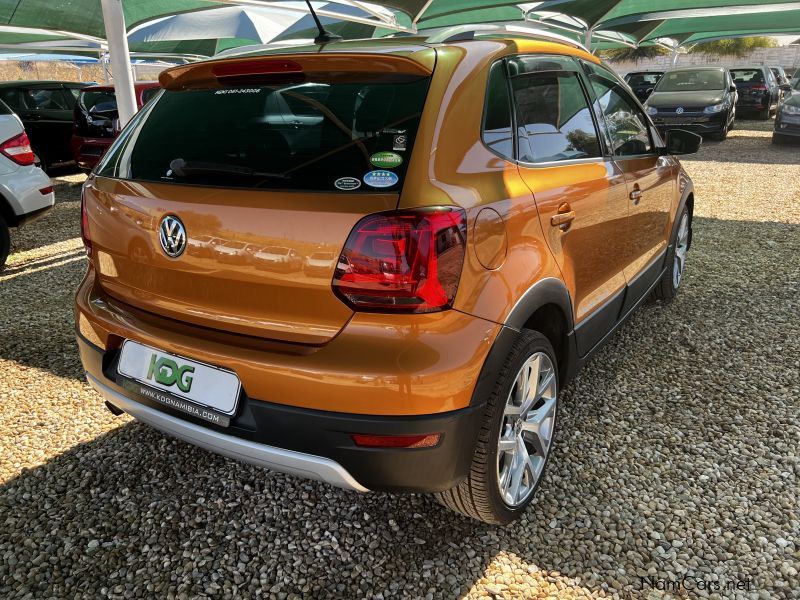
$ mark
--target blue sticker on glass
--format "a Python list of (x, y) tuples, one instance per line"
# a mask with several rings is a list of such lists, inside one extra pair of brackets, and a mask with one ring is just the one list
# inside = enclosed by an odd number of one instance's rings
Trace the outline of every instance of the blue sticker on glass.
[(363, 177), (363, 180), (366, 185), (376, 188), (388, 188), (398, 183), (399, 179), (397, 175), (393, 172), (385, 170), (376, 170), (368, 173)]

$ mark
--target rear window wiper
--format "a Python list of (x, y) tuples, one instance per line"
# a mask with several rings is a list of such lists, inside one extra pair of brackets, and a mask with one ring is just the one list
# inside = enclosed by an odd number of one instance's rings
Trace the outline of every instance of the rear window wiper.
[(186, 177), (210, 175), (249, 177), (265, 179), (290, 179), (291, 177), (284, 173), (274, 173), (257, 171), (251, 168), (242, 166), (219, 163), (213, 163), (194, 161), (187, 161), (182, 158), (175, 158), (170, 163), (170, 169), (171, 173), (179, 177)]

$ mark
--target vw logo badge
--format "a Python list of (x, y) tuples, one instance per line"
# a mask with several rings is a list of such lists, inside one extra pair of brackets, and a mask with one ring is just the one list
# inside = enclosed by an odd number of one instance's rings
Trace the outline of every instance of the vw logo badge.
[(678, 107), (676, 110), (676, 114), (683, 114), (684, 110), (684, 108), (682, 107)]
[(159, 227), (159, 238), (162, 249), (166, 255), (173, 258), (177, 258), (184, 252), (186, 245), (186, 231), (184, 225), (178, 217), (171, 215), (163, 217)]

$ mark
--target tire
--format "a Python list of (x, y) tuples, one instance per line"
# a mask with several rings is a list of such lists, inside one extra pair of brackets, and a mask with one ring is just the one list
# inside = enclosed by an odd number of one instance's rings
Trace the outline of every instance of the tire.
[(786, 137), (778, 133), (774, 132), (772, 136), (772, 143), (778, 145), (782, 145), (786, 144), (788, 140), (787, 141)]
[[(436, 494), (437, 500), (447, 507), (466, 516), (492, 524), (505, 525), (518, 518), (531, 502), (542, 479), (551, 452), (557, 421), (558, 367), (553, 347), (547, 338), (538, 331), (524, 330), (518, 335), (505, 361), (488, 401), (468, 477), (454, 488)], [(521, 388), (518, 383), (525, 377), (535, 378), (537, 386), (533, 399), (527, 402), (528, 410), (520, 407)], [(506, 448), (501, 450), (499, 446), (502, 433)], [(524, 422), (528, 428), (521, 429)]]
[(713, 133), (708, 136), (713, 140), (718, 141), (726, 141), (728, 134), (728, 127), (726, 126), (722, 131)]
[(0, 271), (2, 271), (7, 260), (10, 250), (10, 233), (8, 228), (2, 218), (0, 218)]
[(674, 299), (682, 282), (685, 269), (686, 260), (691, 241), (691, 220), (687, 206), (684, 207), (678, 218), (679, 223), (667, 257), (669, 267), (653, 290), (653, 297), (658, 300), (669, 302)]

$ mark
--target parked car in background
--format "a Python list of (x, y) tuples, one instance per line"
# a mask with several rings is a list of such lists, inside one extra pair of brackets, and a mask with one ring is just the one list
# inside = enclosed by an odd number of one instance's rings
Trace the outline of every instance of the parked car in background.
[(719, 140), (724, 140), (734, 125), (736, 116), (736, 100), (737, 90), (732, 81), (730, 73), (723, 67), (687, 67), (668, 70), (659, 81), (645, 104), (646, 110), (659, 130), (663, 132), (670, 128), (678, 128), (687, 130)]
[(644, 103), (652, 92), (655, 86), (663, 75), (664, 71), (643, 71), (639, 72), (632, 72), (625, 75), (624, 79), (639, 100)]
[(741, 113), (755, 113), (758, 119), (768, 119), (776, 109), (782, 92), (772, 71), (769, 67), (761, 66), (744, 67), (733, 67), (730, 71), (738, 91), (737, 109)]
[[(521, 517), (543, 479), (558, 424), (558, 393), (650, 294), (667, 302), (679, 293), (691, 241), (693, 184), (674, 155), (696, 151), (702, 139), (694, 133), (671, 129), (662, 140), (624, 81), (572, 40), (553, 34), (499, 37), (497, 32), (455, 27), (426, 38), (358, 40), (273, 50), (184, 65), (161, 72), (164, 91), (144, 108), (87, 179), (82, 192), (82, 231), (90, 261), (75, 301), (78, 342), (87, 377), (115, 414), (124, 413), (218, 453), (358, 491), (433, 492), (443, 504), (468, 516), (497, 524)], [(122, 241), (130, 225), (105, 207), (123, 197), (153, 216), (152, 255), (138, 272)], [(199, 258), (183, 250), (193, 236), (217, 236), (262, 245), (250, 262)], [(303, 277), (284, 274), (305, 267)]]
[(0, 99), (4, 102), (19, 116), (28, 135), (34, 152), (44, 170), (57, 163), (71, 162), (70, 140), (72, 135), (73, 109), (80, 89), (89, 85), (85, 83), (59, 81), (14, 81), (0, 83)]
[(17, 115), (4, 103), (0, 100), (0, 270), (5, 265), (10, 249), (10, 235), (9, 228), (23, 225), (48, 211), (54, 204), (53, 188), (49, 177), (35, 164), (35, 156), (21, 121)]
[(299, 252), (293, 248), (278, 246), (266, 246), (256, 250), (253, 254), (256, 268), (258, 269), (289, 273), (299, 270), (303, 264), (303, 258)]
[(779, 144), (791, 141), (800, 141), (800, 79), (794, 79), (777, 109), (772, 142)]
[[(85, 171), (91, 171), (119, 132), (119, 125), (117, 104), (113, 85), (90, 86), (80, 90), (74, 109), (73, 132), (71, 143), (71, 153), (78, 166)], [(160, 85), (156, 82), (134, 84), (136, 102), (139, 109), (159, 91)]]

